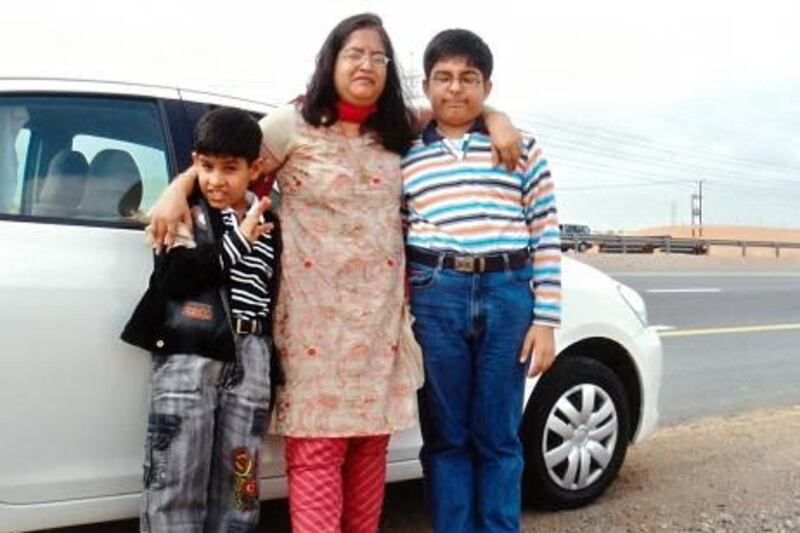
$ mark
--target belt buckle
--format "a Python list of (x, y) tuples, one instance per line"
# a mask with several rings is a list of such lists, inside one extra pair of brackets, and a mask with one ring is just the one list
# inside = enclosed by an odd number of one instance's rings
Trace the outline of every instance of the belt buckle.
[(261, 330), (261, 325), (259, 321), (255, 319), (244, 319), (238, 316), (234, 321), (234, 333), (239, 335), (246, 334), (251, 334), (256, 335), (260, 334)]
[(469, 256), (454, 256), (454, 270), (461, 272), (473, 273), (475, 270), (475, 262), (473, 257)]

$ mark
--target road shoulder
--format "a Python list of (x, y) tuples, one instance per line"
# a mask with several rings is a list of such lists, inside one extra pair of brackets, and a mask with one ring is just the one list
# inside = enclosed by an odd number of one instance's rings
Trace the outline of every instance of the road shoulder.
[(526, 512), (523, 531), (567, 531), (738, 530), (794, 531), (800, 528), (800, 405), (794, 407), (759, 411), (734, 416), (699, 419), (684, 425), (661, 428), (645, 441), (631, 448), (618, 478), (600, 500), (588, 508), (554, 513), (536, 511)]

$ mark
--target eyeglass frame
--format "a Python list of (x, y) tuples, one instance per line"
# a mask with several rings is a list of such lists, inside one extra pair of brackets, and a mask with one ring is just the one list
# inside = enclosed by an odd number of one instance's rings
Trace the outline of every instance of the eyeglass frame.
[(462, 86), (466, 88), (473, 89), (478, 87), (485, 82), (480, 75), (476, 73), (467, 73), (461, 76), (447, 76), (447, 80), (441, 73), (436, 73), (428, 79), (428, 82), (443, 87), (451, 87), (456, 80)]
[[(387, 68), (392, 59), (384, 52), (376, 52), (368, 53), (362, 50), (354, 48), (349, 48), (341, 51), (339, 55), (340, 58), (354, 65), (362, 65), (366, 58), (371, 66), (378, 68)], [(376, 60), (379, 58), (384, 58), (380, 60)]]

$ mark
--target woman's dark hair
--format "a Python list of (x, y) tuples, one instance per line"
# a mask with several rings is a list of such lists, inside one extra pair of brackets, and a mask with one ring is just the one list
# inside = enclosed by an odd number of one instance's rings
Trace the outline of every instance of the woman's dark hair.
[(480, 70), (485, 80), (490, 80), (493, 68), (493, 56), (489, 47), (477, 34), (465, 29), (449, 29), (440, 32), (430, 41), (425, 50), (423, 60), (425, 76), (429, 77), (434, 65), (440, 61), (453, 58), (463, 58), (467, 64)]
[(262, 133), (259, 126), (251, 115), (245, 111), (233, 108), (220, 107), (206, 113), (202, 116), (196, 126), (193, 150), (199, 154), (210, 156), (242, 157), (250, 164), (258, 158), (262, 141)]
[(337, 57), (350, 35), (355, 31), (361, 29), (374, 29), (380, 36), (390, 61), (386, 67), (387, 71), (386, 85), (377, 102), (377, 110), (362, 124), (362, 131), (367, 130), (376, 133), (385, 148), (402, 155), (407, 151), (414, 136), (415, 119), (405, 102), (393, 47), (380, 18), (375, 14), (365, 13), (348, 17), (335, 26), (326, 39), (317, 56), (315, 69), (303, 99), (302, 115), (306, 122), (316, 127), (334, 123), (338, 118), (336, 104), (338, 97), (334, 83), (334, 74)]

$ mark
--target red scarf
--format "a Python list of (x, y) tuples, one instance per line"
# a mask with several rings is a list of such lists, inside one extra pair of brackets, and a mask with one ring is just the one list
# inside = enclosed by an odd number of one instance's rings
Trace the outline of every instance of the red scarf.
[(256, 194), (260, 198), (264, 196), (270, 197), (275, 179), (275, 173), (271, 173), (263, 176), (250, 184), (250, 190)]
[(360, 106), (349, 103), (340, 99), (336, 102), (338, 118), (341, 121), (359, 124), (363, 123), (366, 120), (377, 110), (377, 104), (372, 104), (365, 106)]

